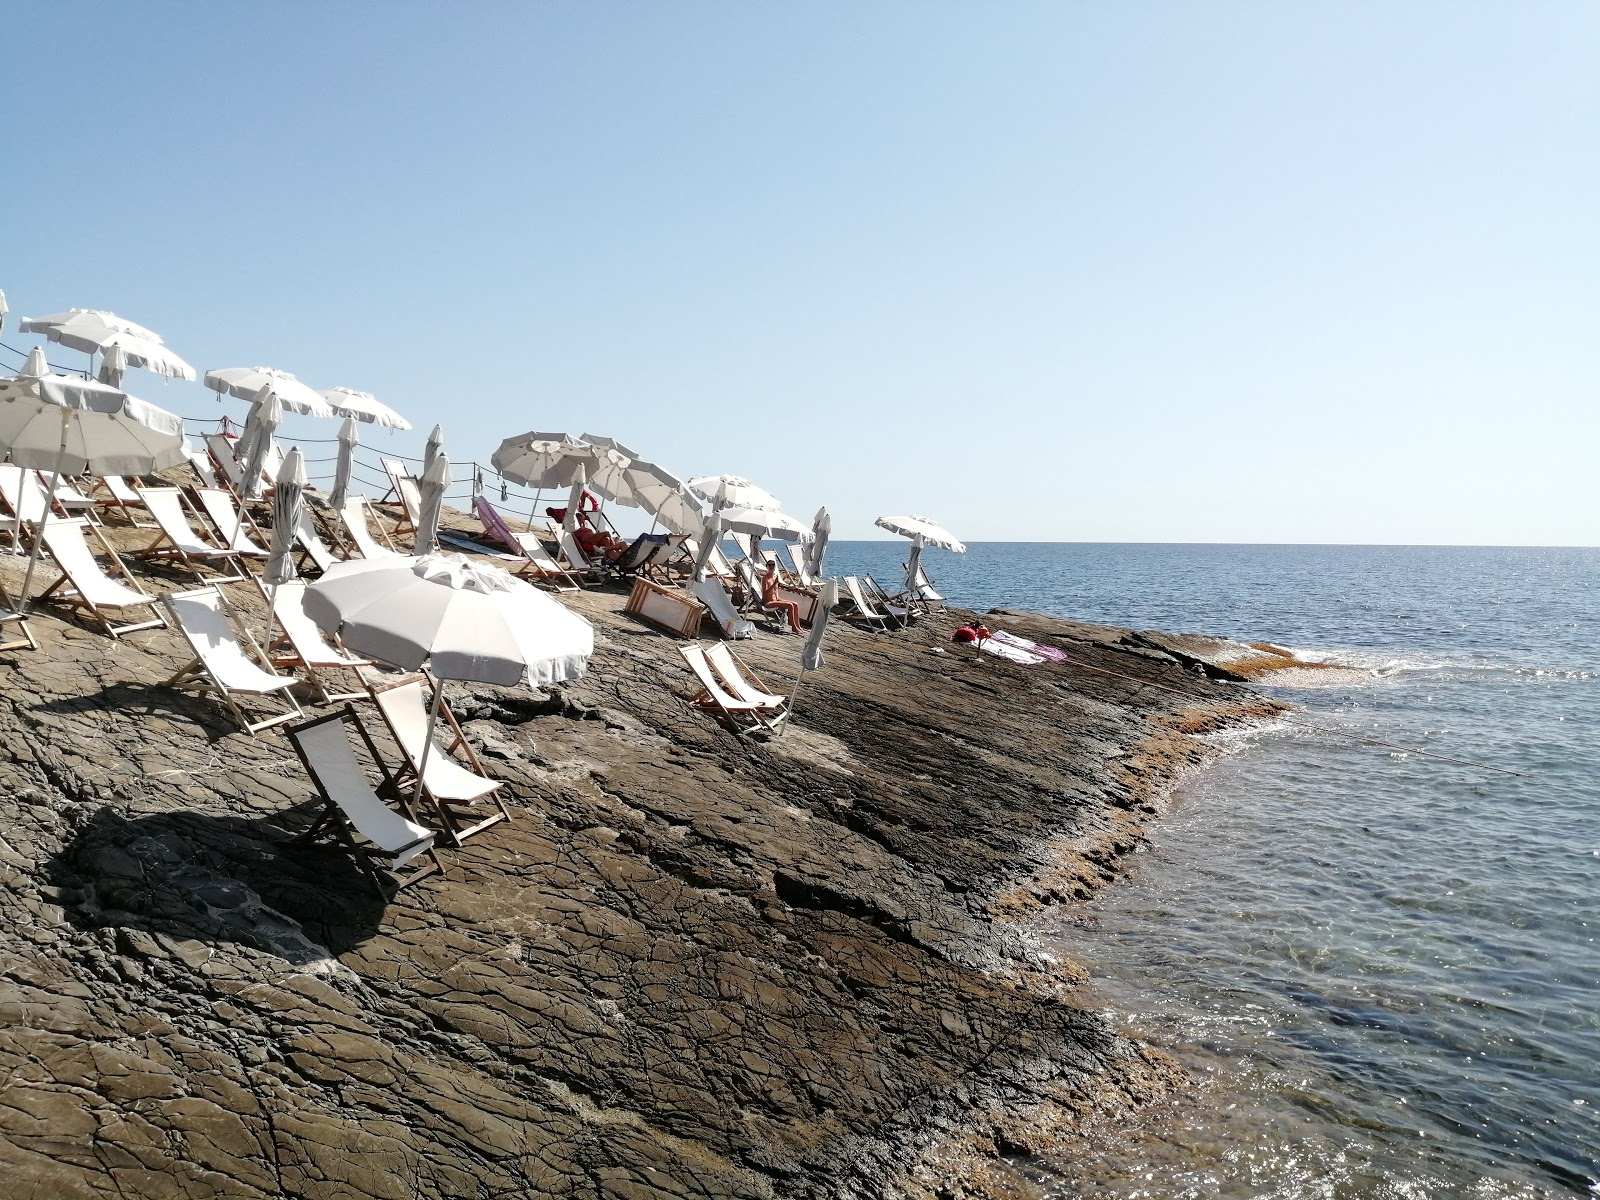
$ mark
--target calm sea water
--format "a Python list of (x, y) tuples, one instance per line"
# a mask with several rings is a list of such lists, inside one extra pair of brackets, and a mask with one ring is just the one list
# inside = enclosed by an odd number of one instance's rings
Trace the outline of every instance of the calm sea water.
[[(929, 571), (951, 600), (976, 607), (1011, 606), (1119, 624), (1266, 639), (1352, 669), (1318, 675), (1316, 687), (1268, 689), (1329, 727), (1521, 771), (1512, 777), (1366, 746), (1285, 723), (1220, 739), (1223, 756), (1180, 788), (1127, 878), (1080, 912), (1051, 915), (1040, 936), (1097, 976), (1089, 998), (1120, 1028), (1177, 1056), (1197, 1077), (1196, 1094), (1093, 1139), (1068, 1162), (1023, 1164), (1053, 1195), (1124, 1197), (1562, 1197), (1600, 1194), (1600, 673), (1600, 549), (1036, 544), (975, 544), (965, 557), (929, 552)], [(905, 556), (903, 543), (840, 543), (829, 550), (829, 573), (871, 572), (889, 585)]]

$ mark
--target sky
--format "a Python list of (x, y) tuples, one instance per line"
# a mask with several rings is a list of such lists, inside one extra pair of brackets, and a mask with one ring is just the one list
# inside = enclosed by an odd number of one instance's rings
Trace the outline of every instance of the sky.
[[(840, 538), (877, 536), (876, 515), (923, 513), (967, 540), (1600, 544), (1594, 463), (1600, 435), (1600, 7), (1587, 3), (895, 3), (351, 3), (27, 5), (8, 9), (0, 282), (12, 309), (0, 341), (26, 349), (15, 320), (74, 306), (107, 308), (153, 328), (199, 369), (268, 363), (314, 384), (371, 390), (419, 427), (368, 442), (412, 454), (437, 420), (454, 461), (485, 461), (502, 439), (531, 429), (609, 434), (683, 476), (728, 472), (755, 479), (804, 521), (826, 503)], [(185, 416), (243, 415), (245, 404), (135, 370), (127, 389)], [(284, 432), (328, 437), (335, 426), (299, 418)]]

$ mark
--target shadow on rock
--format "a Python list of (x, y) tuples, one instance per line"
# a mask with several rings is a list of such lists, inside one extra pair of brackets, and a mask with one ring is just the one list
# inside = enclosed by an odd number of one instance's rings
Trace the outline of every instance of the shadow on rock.
[(261, 820), (193, 812), (156, 814), (130, 820), (114, 808), (104, 807), (80, 820), (75, 834), (49, 866), (52, 882), (62, 888), (69, 918), (82, 928), (136, 929), (177, 939), (237, 943), (303, 966), (355, 949), (378, 929), (385, 908), (356, 862), (340, 847), (289, 843), (292, 835), (312, 823), (310, 804)]
[[(208, 742), (216, 742), (239, 731), (239, 725), (216, 698), (161, 685), (132, 682), (111, 684), (98, 692), (43, 701), (33, 706), (39, 712), (58, 714), (113, 712), (121, 715), (162, 713), (192, 721)], [(245, 697), (244, 702), (248, 713), (250, 697)]]

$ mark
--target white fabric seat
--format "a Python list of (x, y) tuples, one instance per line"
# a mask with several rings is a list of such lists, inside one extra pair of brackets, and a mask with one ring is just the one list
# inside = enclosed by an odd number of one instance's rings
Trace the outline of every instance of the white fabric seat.
[(766, 691), (759, 681), (754, 678), (747, 667), (725, 643), (716, 643), (703, 648), (707, 661), (726, 686), (728, 691), (742, 701), (766, 708), (779, 708), (787, 704), (787, 698)]
[(221, 536), (224, 546), (247, 557), (263, 559), (269, 557), (269, 552), (250, 537), (246, 529), (246, 522), (231, 493), (221, 489), (197, 488), (195, 492), (206, 514)]
[[(372, 665), (371, 660), (352, 655), (328, 641), (318, 626), (305, 614), (303, 606), (306, 585), (300, 581), (289, 581), (268, 592), (273, 618), (283, 633), (268, 643), (268, 656), (274, 667), (300, 667), (305, 671), (308, 683), (316, 690), (323, 704), (367, 696), (363, 669)], [(362, 686), (358, 690), (341, 692), (332, 691), (322, 673), (331, 670), (352, 670)]]
[[(103, 546), (124, 578), (122, 582), (106, 574), (85, 538), (88, 523), (80, 519), (59, 519), (46, 523), (39, 534), (44, 548), (63, 574), (38, 597), (42, 601), (51, 599), (86, 610), (114, 637), (139, 630), (166, 626), (166, 621), (155, 609), (157, 599), (139, 590), (114, 550), (100, 537)], [(101, 610), (108, 609), (126, 610), (136, 608), (150, 609), (150, 619), (117, 625)]]
[[(678, 647), (680, 652), (701, 685), (701, 691), (690, 699), (690, 703), (699, 708), (716, 712), (735, 735), (742, 738), (751, 733), (769, 732), (786, 717), (786, 705), (782, 697), (771, 697), (763, 691), (758, 692), (762, 699), (748, 699), (732, 693), (711, 662), (708, 648), (697, 643)], [(727, 648), (719, 644), (716, 648), (726, 652)]]
[(366, 497), (361, 495), (349, 495), (335, 512), (348, 538), (364, 559), (374, 559), (400, 557), (397, 552), (380, 544), (373, 536), (368, 521), (369, 503)]
[[(197, 657), (167, 681), (167, 686), (215, 692), (247, 732), (253, 733), (304, 716), (298, 702), (288, 690), (297, 682), (293, 676), (281, 676), (261, 665), (265, 657), (246, 632), (245, 637), (254, 657), (247, 653), (228, 618), (228, 607), (219, 587), (212, 586), (188, 592), (167, 594), (162, 601)], [(252, 723), (238, 706), (234, 695), (277, 696), (290, 707), (290, 711)]]
[(318, 572), (324, 572), (341, 560), (320, 537), (308, 512), (302, 507), (295, 533), (295, 542), (307, 555)]
[(391, 482), (391, 492), (401, 506), (404, 514), (404, 520), (396, 532), (414, 532), (419, 528), (421, 519), (421, 500), (417, 481), (404, 463), (392, 458), (380, 458), (380, 462)]
[(11, 512), (0, 525), (16, 540), (24, 529), (39, 522), (46, 514), (47, 504), (44, 489), (33, 472), (24, 470), (10, 463), (0, 463), (0, 498)]
[(725, 637), (734, 639), (753, 638), (757, 632), (755, 626), (737, 612), (730, 597), (720, 581), (714, 578), (708, 578), (690, 583), (690, 589), (705, 607), (721, 629)]
[[(138, 554), (142, 557), (179, 562), (186, 567), (199, 579), (203, 579), (201, 567), (206, 566), (229, 579), (246, 578), (240, 566), (241, 553), (235, 550), (216, 546), (199, 537), (190, 519), (191, 511), (178, 488), (137, 488), (137, 493), (156, 523), (159, 532), (152, 544)], [(232, 572), (222, 570), (217, 564), (227, 564)]]

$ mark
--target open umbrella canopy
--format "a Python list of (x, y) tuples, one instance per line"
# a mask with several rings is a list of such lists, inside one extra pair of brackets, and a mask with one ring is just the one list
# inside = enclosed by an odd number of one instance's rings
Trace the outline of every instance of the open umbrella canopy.
[(811, 528), (778, 510), (754, 508), (727, 508), (718, 510), (724, 529), (731, 533), (742, 533), (787, 542), (809, 542), (813, 535)]
[(337, 633), (348, 650), (412, 671), (427, 663), (437, 677), (511, 686), (524, 679), (535, 686), (577, 678), (586, 670), (595, 643), (591, 624), (538, 589), (500, 569), (453, 554), (337, 563), (305, 592), (304, 609), (326, 632)]
[(103, 310), (74, 309), (40, 318), (24, 318), (19, 327), (21, 332), (41, 333), (50, 340), (89, 354), (106, 353), (115, 348), (119, 350), (126, 366), (143, 367), (166, 377), (192, 380), (196, 378), (194, 368), (167, 347), (160, 336), (147, 328)]
[(686, 484), (670, 472), (656, 464), (636, 459), (627, 469), (627, 490), (632, 498), (629, 502), (649, 513), (664, 527), (678, 534), (696, 534), (702, 528), (709, 506), (688, 490)]
[(209, 371), (204, 376), (204, 385), (220, 394), (228, 394), (241, 399), (256, 400), (264, 387), (269, 387), (285, 410), (314, 417), (325, 418), (337, 415), (332, 405), (310, 386), (301, 382), (292, 374), (271, 367), (222, 368)]
[(586, 478), (592, 468), (598, 465), (596, 448), (586, 441), (564, 433), (529, 432), (503, 441), (491, 458), (493, 468), (511, 482), (536, 489), (556, 489), (570, 487), (581, 472)]
[(690, 490), (718, 509), (763, 509), (778, 510), (782, 508), (781, 502), (763, 489), (743, 477), (731, 475), (702, 476), (689, 480), (687, 485)]
[(181, 418), (102, 383), (50, 373), (41, 349), (35, 347), (18, 377), (0, 380), (0, 457), (9, 452), (12, 463), (23, 468), (92, 475), (144, 475), (184, 463), (185, 443)]
[(405, 432), (413, 427), (407, 419), (369, 393), (343, 387), (324, 390), (320, 393), (337, 415)]
[(914, 540), (921, 539), (923, 544), (959, 553), (965, 553), (966, 546), (937, 523), (927, 518), (914, 515), (898, 515), (877, 517), (875, 525), (886, 530)]

